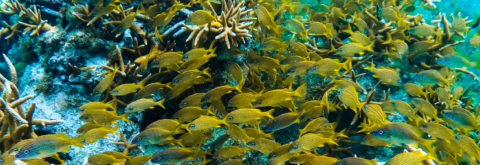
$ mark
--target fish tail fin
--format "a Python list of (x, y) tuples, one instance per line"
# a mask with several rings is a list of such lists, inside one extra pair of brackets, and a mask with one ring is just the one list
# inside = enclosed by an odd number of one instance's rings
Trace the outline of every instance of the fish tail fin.
[(352, 68), (352, 58), (350, 57), (351, 58), (347, 58), (347, 60), (343, 63), (343, 67), (346, 71), (350, 71)]
[(372, 71), (375, 70), (375, 66), (372, 59), (371, 64), (371, 66), (364, 67), (363, 69)]
[(295, 96), (301, 97), (305, 97), (307, 91), (306, 87), (306, 83), (304, 83), (298, 87), (294, 92), (295, 92)]
[(364, 50), (368, 51), (369, 52), (374, 52), (373, 48), (375, 44), (375, 41), (371, 41), (371, 43), (369, 45), (365, 46)]
[(82, 142), (84, 138), (81, 136), (76, 136), (78, 137), (74, 137), (70, 139), (71, 145), (72, 145), (76, 146), (84, 148), (83, 147), (83, 146)]
[(156, 102), (156, 104), (165, 110), (166, 110), (166, 109), (164, 105), (165, 99), (161, 99), (160, 101)]
[(271, 118), (271, 119), (275, 118), (273, 116), (273, 114), (275, 110), (273, 107), (272, 109), (271, 109), (266, 112), (265, 112), (267, 117)]
[(126, 122), (130, 122), (131, 121), (127, 118), (129, 114), (130, 113), (124, 113), (124, 114), (120, 116), (120, 120), (122, 120)]

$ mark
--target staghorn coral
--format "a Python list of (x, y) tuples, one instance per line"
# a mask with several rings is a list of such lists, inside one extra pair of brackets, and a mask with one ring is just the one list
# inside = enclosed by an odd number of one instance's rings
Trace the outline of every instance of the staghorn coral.
[[(196, 46), (203, 35), (209, 32), (215, 33), (214, 41), (220, 40), (224, 41), (229, 50), (232, 46), (238, 46), (239, 43), (246, 43), (247, 39), (252, 37), (249, 31), (250, 27), (253, 23), (256, 18), (248, 17), (253, 9), (248, 9), (245, 5), (245, 1), (227, 0), (222, 0), (221, 14), (219, 16), (212, 7), (207, 8), (216, 16), (216, 20), (210, 24), (200, 25), (191, 25), (183, 24), (185, 30), (190, 31), (190, 33), (186, 41), (192, 41), (193, 45)], [(211, 6), (210, 2), (206, 2), (210, 5)]]

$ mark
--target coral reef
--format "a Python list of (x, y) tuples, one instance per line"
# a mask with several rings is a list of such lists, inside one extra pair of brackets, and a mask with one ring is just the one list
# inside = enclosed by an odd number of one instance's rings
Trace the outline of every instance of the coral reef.
[[(129, 1), (120, 0), (56, 1), (28, 2), (5, 0), (0, 5), (2, 47), (11, 59), (4, 54), (5, 65), (0, 65), (0, 123), (2, 163), (50, 164), (380, 164), (476, 164), (480, 159), (478, 140), (479, 80), (477, 76), (480, 66), (477, 46), (480, 42), (476, 28), (480, 19), (472, 20), (463, 12), (440, 12), (450, 2), (422, 1), (351, 1), (347, 0), (317, 1), (190, 0), (159, 1), (155, 0)], [(22, 76), (17, 79), (17, 69)]]

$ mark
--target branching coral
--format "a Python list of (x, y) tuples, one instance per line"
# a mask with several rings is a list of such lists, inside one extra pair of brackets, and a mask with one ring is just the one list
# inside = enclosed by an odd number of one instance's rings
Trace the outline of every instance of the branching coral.
[(201, 38), (205, 33), (212, 32), (216, 34), (214, 41), (215, 40), (223, 40), (228, 48), (230, 49), (231, 46), (238, 46), (239, 42), (245, 43), (247, 38), (251, 38), (253, 36), (249, 33), (249, 29), (253, 22), (256, 18), (249, 17), (249, 13), (253, 10), (245, 8), (245, 1), (241, 1), (223, 0), (222, 3), (221, 13), (219, 16), (212, 7), (208, 9), (216, 16), (216, 20), (210, 24), (200, 25), (188, 25), (184, 24), (184, 30), (192, 31), (186, 41), (193, 41), (193, 45), (196, 46)]
[[(0, 97), (0, 121), (1, 125), (0, 130), (0, 136), (2, 137), (0, 140), (0, 149), (4, 155), (2, 155), (2, 159), (5, 161), (11, 160), (10, 150), (15, 144), (23, 139), (34, 138), (38, 136), (32, 131), (32, 125), (40, 124), (44, 125), (49, 124), (55, 124), (61, 121), (55, 121), (43, 119), (32, 119), (35, 108), (35, 103), (31, 103), (31, 104), (25, 115), (21, 104), (30, 99), (34, 97), (33, 95), (26, 96), (21, 98), (19, 96), (20, 92), (17, 87), (17, 74), (15, 69), (13, 65), (5, 54), (3, 56), (10, 70), (11, 76), (10, 81), (1, 74), (0, 75), (0, 91), (2, 95)], [(3, 163), (9, 163), (8, 161)]]

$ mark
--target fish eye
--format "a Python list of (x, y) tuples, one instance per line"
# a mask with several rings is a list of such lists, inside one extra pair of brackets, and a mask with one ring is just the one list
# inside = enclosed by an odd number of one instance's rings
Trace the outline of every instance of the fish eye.
[(190, 123), (189, 128), (195, 128), (195, 124), (191, 124)]
[(185, 66), (183, 66), (182, 69), (187, 69), (187, 67)]
[(398, 104), (396, 102), (392, 102), (392, 105), (396, 106)]
[(178, 79), (174, 79), (173, 81), (174, 83), (178, 83), (180, 81)]
[(272, 154), (273, 159), (274, 158), (278, 156), (276, 154)]
[(28, 154), (29, 152), (29, 150), (24, 150), (23, 153)]
[(418, 104), (420, 103), (420, 100), (415, 100), (415, 103)]
[(341, 48), (337, 51), (340, 52), (344, 51), (343, 50), (343, 48)]
[(248, 142), (247, 144), (253, 146), (255, 145), (255, 142), (251, 141), (252, 142)]
[(228, 119), (229, 120), (233, 120), (233, 116), (229, 116)]
[(257, 104), (262, 104), (262, 101), (257, 101)]
[(294, 145), (292, 148), (296, 150), (297, 148), (298, 150), (298, 145)]
[(316, 69), (316, 66), (315, 66), (310, 69), (313, 71), (317, 70)]
[(423, 128), (428, 128), (428, 126), (429, 125), (425, 124), (424, 123)]
[(19, 150), (15, 148), (11, 150), (13, 151), (11, 152), (17, 152)]
[(114, 92), (112, 93), (116, 93), (120, 92), (116, 89), (112, 91)]
[(382, 130), (378, 130), (377, 133), (381, 135), (385, 132)]
[(81, 116), (81, 119), (88, 119), (88, 117), (86, 116)]
[(184, 106), (188, 105), (188, 102), (184, 102), (183, 104)]
[(185, 56), (184, 54), (183, 59), (188, 59), (189, 58), (186, 54)]
[(233, 104), (232, 100), (231, 102), (230, 100), (228, 103), (229, 106), (232, 106)]
[(159, 65), (159, 62), (158, 61), (154, 61), (153, 64), (154, 65)]
[(133, 110), (133, 107), (129, 107), (126, 109), (130, 110)]
[(364, 105), (363, 108), (366, 109), (369, 107), (366, 105)]

